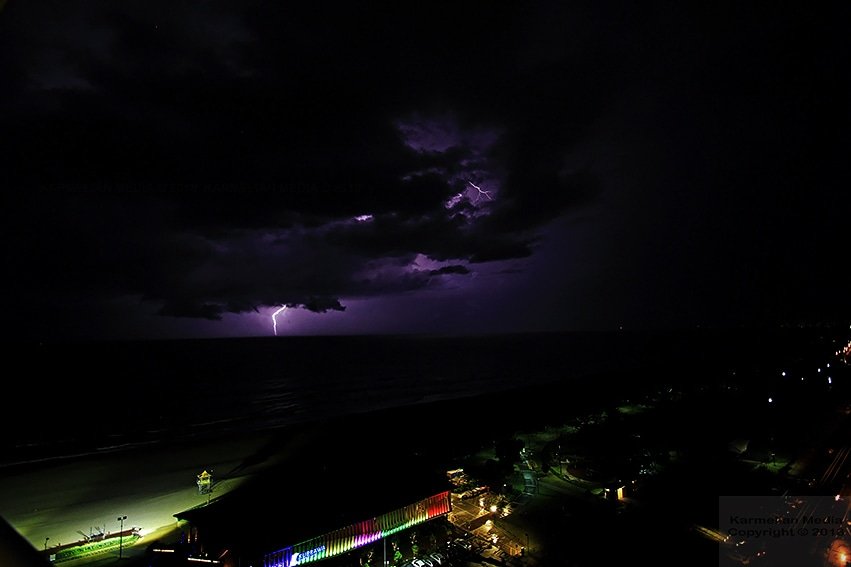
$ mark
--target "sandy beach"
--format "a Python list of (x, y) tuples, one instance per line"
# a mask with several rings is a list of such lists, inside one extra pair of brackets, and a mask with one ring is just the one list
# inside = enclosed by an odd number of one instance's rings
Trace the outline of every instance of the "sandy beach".
[[(272, 438), (272, 434), (253, 434), (196, 443), (186, 443), (81, 457), (49, 464), (20, 466), (0, 471), (0, 514), (36, 549), (48, 549), (80, 540), (86, 535), (101, 531), (107, 534), (120, 532), (119, 516), (126, 516), (123, 528), (138, 527), (143, 536), (136, 545), (125, 550), (126, 556), (135, 556), (155, 539), (176, 538), (180, 528), (174, 514), (207, 503), (210, 498), (219, 498), (274, 461), (274, 455), (263, 456), (263, 451)], [(211, 495), (200, 494), (196, 484), (197, 475), (206, 470), (212, 474), (215, 488)]]
[[(474, 428), (460, 429), (450, 416), (458, 414), (473, 423), (485, 416), (504, 394), (437, 402), (290, 426), (272, 431), (236, 434), (197, 442), (176, 442), (135, 449), (11, 467), (0, 470), (0, 514), (36, 549), (43, 550), (82, 540), (83, 534), (120, 532), (120, 517), (125, 515), (124, 528), (137, 527), (144, 536), (124, 553), (124, 557), (141, 556), (148, 545), (157, 539), (167, 542), (176, 541), (181, 529), (175, 514), (221, 498), (250, 479), (294, 457), (319, 454), (328, 464), (334, 461), (335, 446), (353, 451), (366, 431), (390, 430), (398, 424), (405, 423), (406, 445), (426, 451), (442, 462), (462, 444), (477, 445), (484, 433)], [(212, 495), (200, 494), (196, 485), (197, 475), (205, 470), (212, 473), (215, 487)], [(114, 555), (85, 561), (85, 565), (107, 563), (118, 557)], [(484, 437), (500, 434), (494, 427)]]

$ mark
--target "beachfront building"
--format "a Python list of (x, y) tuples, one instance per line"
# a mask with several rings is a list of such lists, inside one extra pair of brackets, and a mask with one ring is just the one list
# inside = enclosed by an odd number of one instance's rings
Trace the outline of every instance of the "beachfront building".
[[(220, 566), (289, 567), (317, 562), (331, 566), (347, 564), (354, 554), (384, 553), (384, 540), (389, 554), (396, 543), (409, 542), (418, 530), (442, 530), (442, 525), (430, 521), (446, 518), (452, 509), (450, 487), (443, 468), (425, 456), (381, 446), (381, 453), (352, 445), (337, 445), (329, 452), (327, 443), (316, 443), (229, 493), (211, 499), (209, 503), (175, 514), (178, 521), (189, 525), (199, 535), (192, 548), (172, 555), (173, 559), (188, 552)], [(157, 567), (177, 564), (171, 558), (161, 557)]]
[(447, 515), (451, 509), (450, 491), (445, 491), (419, 501), (372, 518), (355, 523), (293, 545), (266, 554), (263, 559), (263, 567), (290, 567), (310, 563), (342, 554), (377, 541), (382, 538), (438, 517)]

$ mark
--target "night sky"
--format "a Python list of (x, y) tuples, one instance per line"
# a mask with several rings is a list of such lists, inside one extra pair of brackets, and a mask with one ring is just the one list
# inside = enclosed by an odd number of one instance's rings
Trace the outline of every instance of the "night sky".
[(3, 186), (7, 332), (33, 340), (271, 336), (277, 308), (277, 334), (462, 333), (723, 327), (847, 321), (851, 315), (851, 202), (850, 21), (847, 2), (430, 2), (426, 3), (10, 0), (0, 3), (0, 182)]

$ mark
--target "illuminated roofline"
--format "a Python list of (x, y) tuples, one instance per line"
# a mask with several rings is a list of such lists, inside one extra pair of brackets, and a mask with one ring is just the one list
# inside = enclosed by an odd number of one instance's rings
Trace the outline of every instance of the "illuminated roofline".
[(367, 520), (361, 521), (267, 554), (263, 558), (263, 567), (292, 567), (333, 557), (372, 543), (390, 535), (447, 514), (451, 511), (451, 500), (449, 491), (445, 491), (409, 505)]

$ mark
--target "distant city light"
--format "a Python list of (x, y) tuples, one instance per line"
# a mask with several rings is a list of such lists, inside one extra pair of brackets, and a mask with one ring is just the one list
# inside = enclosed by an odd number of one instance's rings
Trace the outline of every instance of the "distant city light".
[(769, 397), (768, 400), (769, 403), (773, 403), (773, 398), (771, 397)]
[(786, 372), (784, 371), (782, 371), (781, 374), (781, 376), (785, 377), (786, 376)]

